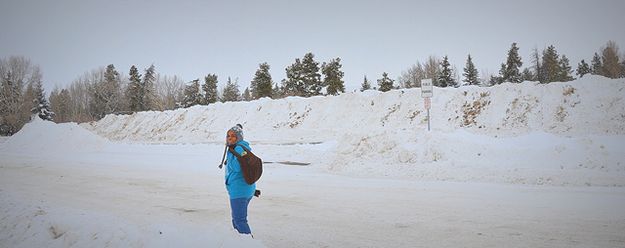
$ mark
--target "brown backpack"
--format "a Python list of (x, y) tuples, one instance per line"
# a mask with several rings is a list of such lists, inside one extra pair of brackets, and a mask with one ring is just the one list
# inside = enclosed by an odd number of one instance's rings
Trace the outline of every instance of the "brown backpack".
[(249, 184), (253, 184), (261, 177), (263, 169), (262, 168), (262, 160), (246, 148), (246, 147), (240, 146), (245, 150), (246, 154), (242, 156), (235, 151), (232, 147), (228, 147), (229, 151), (235, 156), (236, 156), (239, 163), (241, 167), (245, 181)]

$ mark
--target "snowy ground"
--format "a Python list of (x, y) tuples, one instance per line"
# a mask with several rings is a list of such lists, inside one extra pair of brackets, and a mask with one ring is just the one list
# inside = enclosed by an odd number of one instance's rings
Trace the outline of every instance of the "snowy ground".
[[(419, 106), (408, 100), (418, 94), (413, 90), (403, 92), (348, 94), (337, 97), (292, 98), (275, 101), (265, 99), (248, 103), (234, 103), (172, 111), (140, 113), (128, 116), (109, 116), (96, 123), (77, 125), (73, 123), (59, 124), (35, 120), (11, 138), (0, 138), (0, 247), (390, 247), (625, 247), (625, 101), (623, 97), (624, 81), (587, 77), (569, 84), (534, 85), (530, 83), (484, 88), (441, 89), (434, 103), (445, 107), (434, 112), (437, 124), (431, 132), (425, 131)], [(230, 225), (228, 200), (223, 183), (223, 171), (217, 169), (223, 150), (223, 131), (240, 121), (255, 152), (266, 161), (264, 174), (257, 186), (264, 192), (250, 204), (249, 220), (256, 239), (237, 236)], [(606, 87), (589, 87), (594, 80)], [(295, 165), (289, 162), (304, 162), (308, 165)], [(234, 117), (227, 113), (246, 113)]]
[[(248, 245), (274, 247), (495, 247), (503, 245), (507, 247), (624, 247), (625, 213), (625, 187), (566, 187), (483, 183), (431, 182), (388, 179), (354, 178), (318, 172), (314, 167), (268, 164), (260, 186), (264, 194), (251, 203), (249, 220), (257, 239), (253, 242), (238, 238), (228, 223), (229, 208), (223, 185), (222, 172), (216, 168), (220, 147), (216, 145), (125, 145), (121, 147), (104, 148), (101, 152), (76, 156), (45, 158), (30, 155), (4, 154), (0, 170), (1, 208), (0, 243), (4, 247), (105, 247), (109, 246), (186, 247), (237, 247), (246, 241)], [(278, 150), (283, 148), (264, 146), (264, 150)]]

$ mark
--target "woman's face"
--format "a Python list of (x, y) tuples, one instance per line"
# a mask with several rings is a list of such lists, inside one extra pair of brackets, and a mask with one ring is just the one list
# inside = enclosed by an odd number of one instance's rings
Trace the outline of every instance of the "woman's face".
[(235, 132), (230, 130), (227, 133), (227, 140), (226, 138), (227, 143), (231, 145), (236, 143), (237, 141), (237, 137)]

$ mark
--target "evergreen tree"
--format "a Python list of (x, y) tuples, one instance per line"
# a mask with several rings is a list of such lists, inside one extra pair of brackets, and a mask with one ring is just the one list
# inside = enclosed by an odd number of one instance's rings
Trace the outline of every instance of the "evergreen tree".
[(581, 61), (578, 65), (576, 72), (577, 76), (578, 74), (579, 78), (581, 78), (586, 74), (588, 74), (592, 72), (589, 65), (583, 60), (581, 60)]
[(479, 85), (478, 72), (475, 66), (472, 61), (471, 55), (469, 54), (468, 56), (463, 75), (465, 79), (463, 81), (465, 82), (469, 85)]
[(184, 92), (184, 96), (183, 100), (182, 105), (183, 108), (187, 108), (192, 106), (201, 104), (203, 100), (202, 97), (200, 90), (200, 86), (199, 79), (192, 80), (185, 88)]
[(112, 113), (119, 111), (122, 107), (121, 102), (122, 102), (121, 79), (119, 74), (112, 63), (106, 67), (104, 77), (105, 81), (105, 95), (106, 99), (105, 110), (107, 114)]
[(239, 86), (237, 82), (233, 82), (230, 77), (229, 77), (226, 85), (223, 92), (223, 102), (232, 101), (240, 101), (240, 93)]
[(34, 112), (37, 105), (34, 86), (34, 83), (30, 82), (27, 86), (25, 91), (22, 95), (20, 110), (20, 111), (23, 115), (24, 113), (28, 115), (28, 120), (31, 120), (33, 115), (37, 113), (32, 113)]
[(383, 92), (386, 92), (394, 88), (393, 84), (394, 80), (393, 80), (388, 77), (388, 73), (385, 72), (381, 75), (383, 76), (382, 78), (377, 80), (379, 86), (379, 90)]
[(57, 118), (58, 120), (58, 113), (56, 112), (58, 108), (58, 105), (59, 91), (58, 87), (55, 87), (51, 92), (49, 98), (50, 108), (52, 112), (55, 112), (55, 116), (54, 121), (58, 123)]
[(543, 52), (543, 59), (542, 57), (543, 65), (542, 67), (544, 72), (544, 82), (540, 83), (546, 83), (555, 82), (560, 80), (562, 70), (560, 65), (559, 56), (554, 46), (550, 45), (547, 50)]
[(115, 69), (114, 65), (111, 64), (106, 67), (102, 77), (102, 71), (97, 72), (96, 76), (89, 86), (90, 101), (89, 104), (90, 111), (92, 116), (97, 119), (101, 119), (107, 114), (113, 113), (121, 109), (121, 82), (119, 74)]
[(490, 84), (493, 85), (502, 84), (504, 81), (504, 79), (502, 75), (505, 73), (506, 69), (506, 64), (504, 63), (502, 63), (500, 67), (499, 74), (500, 75), (495, 76), (491, 76), (490, 80)]
[(600, 56), (596, 53), (595, 53), (591, 62), (592, 66), (592, 72), (590, 72), (594, 75), (603, 75), (602, 63), (601, 60)]
[(51, 110), (55, 113), (54, 118), (54, 122), (61, 123), (70, 121), (71, 114), (70, 103), (71, 101), (68, 89), (63, 89), (59, 91), (58, 89), (54, 89), (51, 93), (49, 100), (50, 102)]
[(507, 55), (507, 59), (505, 65), (505, 69), (501, 75), (504, 82), (508, 82), (517, 83), (521, 82), (520, 66), (522, 66), (522, 62), (520, 57), (518, 53), (519, 48), (518, 48), (516, 43), (512, 43), (512, 45)]
[(280, 88), (276, 82), (274, 85), (274, 88), (272, 90), (272, 98), (275, 99), (279, 99), (283, 97), (284, 96), (281, 89)]
[(286, 72), (287, 78), (282, 81), (283, 87), (283, 92), (285, 96), (302, 96), (307, 97), (321, 94), (320, 93), (323, 86), (320, 78), (318, 62), (314, 61), (314, 55), (311, 53), (307, 53), (302, 60), (296, 59), (295, 63), (286, 68)]
[(302, 76), (303, 84), (305, 89), (304, 96), (308, 97), (317, 95), (321, 95), (321, 90), (324, 86), (321, 80), (321, 76), (319, 73), (319, 62), (314, 61), (314, 55), (311, 53), (307, 53), (302, 60)]
[(618, 47), (615, 42), (609, 41), (606, 45), (602, 50), (602, 75), (603, 75), (609, 78), (619, 78), (621, 73), (621, 66), (619, 61), (618, 52)]
[(306, 91), (303, 80), (302, 70), (302, 64), (299, 58), (297, 58), (294, 63), (286, 68), (286, 79), (282, 80), (282, 94), (285, 96), (305, 96)]
[(534, 48), (534, 49), (531, 56), (532, 56), (532, 63), (533, 63), (532, 67), (534, 71), (532, 75), (536, 76), (529, 81), (535, 81), (544, 82), (544, 74), (541, 68), (541, 62), (539, 53), (537, 48)]
[(273, 83), (272, 78), (269, 72), (270, 66), (266, 62), (259, 65), (259, 69), (256, 72), (254, 78), (251, 83), (251, 97), (254, 99), (265, 97), (272, 97), (272, 89)]
[(370, 90), (371, 88), (371, 86), (365, 75), (364, 78), (362, 85), (361, 83), (361, 88), (360, 90), (361, 92), (366, 90)]
[(126, 91), (126, 97), (128, 100), (130, 111), (136, 112), (138, 111), (142, 111), (142, 91), (141, 76), (139, 73), (137, 68), (133, 65), (132, 65), (129, 72), (129, 82)]
[(441, 68), (440, 73), (439, 73), (437, 82), (439, 87), (445, 87), (452, 86), (452, 87), (456, 86), (456, 82), (452, 76), (453, 73), (450, 67), (450, 64), (447, 56), (443, 56), (443, 60), (441, 63)]
[(105, 96), (104, 83), (101, 71), (95, 71), (91, 73), (92, 78), (87, 85), (87, 88), (89, 96), (89, 101), (88, 105), (89, 109), (89, 114), (97, 120), (103, 118), (106, 114), (105, 107), (106, 101)]
[(528, 68), (525, 68), (521, 74), (521, 80), (524, 81), (534, 81), (536, 77), (532, 71)]
[(244, 101), (251, 101), (252, 99), (249, 88), (247, 86), (246, 88), (243, 93), (242, 92), (241, 99)]
[(563, 54), (560, 59), (559, 63), (560, 71), (559, 76), (559, 80), (557, 81), (564, 82), (565, 82), (573, 80), (573, 77), (571, 76), (572, 72), (572, 68), (569, 64), (569, 61), (567, 57)]
[(51, 110), (50, 105), (45, 97), (45, 95), (42, 83), (39, 79), (34, 85), (33, 89), (34, 91), (33, 108), (31, 108), (31, 113), (37, 115), (44, 120), (53, 121), (54, 114)]
[(344, 93), (345, 91), (343, 78), (344, 74), (341, 70), (342, 66), (340, 62), (340, 57), (332, 60), (328, 63), (323, 63), (322, 68), (322, 73), (324, 74), (323, 85), (327, 85), (327, 94), (334, 95), (338, 95), (339, 92)]
[(496, 85), (504, 83), (503, 82), (503, 78), (501, 76), (491, 75), (490, 79), (489, 80), (489, 85), (492, 86)]
[(145, 72), (143, 79), (142, 90), (142, 111), (153, 110), (155, 107), (155, 101), (156, 95), (154, 83), (156, 78), (156, 74), (154, 65), (151, 65)]
[[(41, 82), (42, 77), (38, 66), (32, 65), (29, 60), (23, 57), (17, 57), (13, 56), (6, 59), (0, 57), (0, 135), (11, 135), (19, 131), (25, 123), (31, 119), (31, 110), (36, 107), (38, 103), (35, 90), (36, 84)], [(28, 89), (24, 90), (25, 86)]]
[(218, 82), (218, 78), (216, 74), (209, 74), (204, 78), (205, 83), (202, 85), (202, 89), (204, 92), (203, 99), (201, 102), (204, 104), (209, 104), (217, 102), (218, 98), (217, 87)]

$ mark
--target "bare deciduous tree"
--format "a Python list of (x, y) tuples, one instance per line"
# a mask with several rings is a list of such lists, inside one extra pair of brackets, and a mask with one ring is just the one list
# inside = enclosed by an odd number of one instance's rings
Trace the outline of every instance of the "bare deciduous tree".
[(26, 122), (30, 120), (32, 106), (34, 98), (34, 94), (26, 94), (24, 87), (41, 81), (42, 77), (38, 65), (32, 65), (29, 59), (22, 57), (16, 57), (14, 56), (7, 59), (0, 59), (0, 134), (5, 135), (11, 135), (17, 132)]
[(181, 102), (183, 97), (185, 83), (180, 77), (176, 76), (168, 76), (159, 74), (156, 78), (155, 85), (156, 97), (155, 102), (157, 110), (170, 110), (174, 109), (178, 107), (177, 103)]

